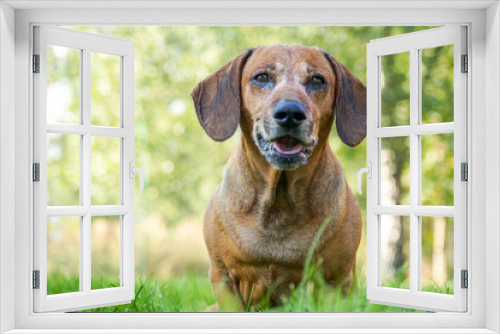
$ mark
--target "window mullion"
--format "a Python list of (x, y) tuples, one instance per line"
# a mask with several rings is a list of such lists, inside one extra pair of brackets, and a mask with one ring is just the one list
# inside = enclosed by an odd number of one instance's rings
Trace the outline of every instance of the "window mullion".
[(411, 129), (410, 138), (410, 291), (412, 294), (418, 292), (419, 287), (420, 249), (419, 216), (415, 215), (415, 210), (419, 205), (420, 187), (420, 136), (414, 132), (415, 128), (419, 123), (420, 93), (420, 67), (419, 50), (413, 47), (410, 51), (410, 125)]
[[(91, 135), (89, 130), (82, 138), (82, 156), (81, 160), (82, 168), (82, 183), (81, 188), (83, 193), (82, 198), (82, 205), (89, 211), (83, 216), (82, 223), (82, 231), (80, 247), (81, 271), (81, 279), (83, 282), (83, 291), (90, 294), (91, 288), (91, 216), (90, 212), (91, 202)], [(91, 83), (90, 72), (91, 68), (90, 49), (86, 48), (83, 51), (81, 72), (82, 74), (82, 90), (81, 94), (82, 102), (82, 123), (85, 128), (90, 128)]]
[[(84, 257), (83, 259), (84, 250), (83, 241), (86, 233), (84, 231), (85, 221), (84, 216), (80, 216), (79, 235), (79, 291), (84, 291), (85, 287), (84, 282)], [(84, 171), (85, 167), (84, 158), (84, 151), (85, 143), (83, 134), (80, 138), (80, 160), (79, 173), (80, 177), (79, 194), (80, 206), (84, 207), (85, 201), (84, 199), (86, 194), (85, 194), (83, 186), (85, 184)], [(84, 71), (84, 53), (81, 49), (79, 60), (79, 67), (80, 87), (81, 87), (79, 100), (80, 99), (79, 107), (80, 107), (79, 114), (80, 112), (80, 124), (77, 125), (83, 127), (84, 119), (84, 103), (83, 93), (84, 81), (83, 77)]]

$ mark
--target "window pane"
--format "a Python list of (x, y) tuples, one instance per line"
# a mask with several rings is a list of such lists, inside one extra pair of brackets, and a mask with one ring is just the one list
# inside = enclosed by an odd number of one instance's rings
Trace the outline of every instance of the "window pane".
[(50, 295), (80, 291), (79, 272), (80, 224), (80, 217), (49, 217), (47, 220), (47, 294)]
[(410, 77), (409, 73), (410, 69), (410, 52), (381, 56), (381, 127), (409, 125), (410, 121)]
[(409, 289), (410, 285), (410, 218), (407, 216), (398, 216), (380, 215), (380, 234), (381, 286), (405, 289)]
[(422, 124), (429, 123), (453, 122), (454, 118), (454, 45), (448, 45), (439, 47), (421, 50), (422, 102)]
[(120, 85), (121, 57), (102, 53), (92, 52), (91, 55), (91, 125), (103, 126), (120, 127)]
[(47, 69), (47, 123), (61, 123), (80, 124), (80, 58), (81, 50), (52, 45), (47, 45), (47, 59), (46, 63)]
[(454, 285), (454, 227), (453, 218), (449, 217), (421, 217), (422, 234), (422, 238), (421, 291), (449, 294), (454, 294), (453, 283)]
[(48, 133), (47, 136), (47, 206), (80, 206), (80, 135), (74, 135), (56, 134)]
[(120, 179), (121, 175), (120, 170), (120, 146), (121, 138), (105, 137), (91, 137), (91, 205), (117, 205), (121, 204), (120, 187)]
[(95, 216), (91, 218), (91, 286), (93, 290), (120, 286), (120, 216)]
[(391, 137), (381, 139), (381, 164), (380, 168), (381, 174), (381, 205), (410, 205), (410, 146), (409, 137)]
[(421, 136), (422, 150), (421, 148), (422, 160), (421, 170), (422, 172), (422, 205), (429, 205), (450, 206), (454, 205), (454, 134), (438, 134), (436, 135), (425, 135)]

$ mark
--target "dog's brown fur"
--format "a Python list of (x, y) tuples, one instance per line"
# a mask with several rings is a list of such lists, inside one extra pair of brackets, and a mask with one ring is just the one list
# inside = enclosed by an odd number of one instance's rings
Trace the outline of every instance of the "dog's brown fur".
[[(290, 294), (290, 284), (298, 285), (302, 277), (304, 261), (314, 237), (325, 220), (329, 221), (314, 254), (323, 259), (323, 271), (325, 279), (334, 286), (342, 285), (344, 290), (348, 288), (354, 275), (355, 257), (360, 240), (362, 222), (359, 206), (346, 181), (341, 165), (330, 149), (328, 139), (335, 117), (338, 135), (349, 146), (357, 146), (366, 137), (366, 86), (343, 65), (323, 50), (314, 47), (277, 45), (254, 48), (244, 52), (197, 85), (192, 94), (199, 121), (209, 136), (218, 142), (230, 138), (239, 124), (241, 128), (241, 141), (229, 159), (222, 182), (211, 198), (205, 214), (204, 235), (211, 263), (209, 275), (218, 306), (212, 309), (241, 310), (262, 300), (272, 285), (271, 305), (281, 305), (281, 296)], [(308, 134), (313, 150), (306, 163), (292, 170), (276, 169), (261, 153), (255, 139), (256, 131), (270, 125), (272, 112), (278, 100), (298, 100), (308, 109)], [(272, 87), (265, 90), (251, 82), (259, 71), (268, 73), (273, 79)], [(321, 74), (327, 83), (323, 90), (312, 91), (304, 88), (311, 76)]]

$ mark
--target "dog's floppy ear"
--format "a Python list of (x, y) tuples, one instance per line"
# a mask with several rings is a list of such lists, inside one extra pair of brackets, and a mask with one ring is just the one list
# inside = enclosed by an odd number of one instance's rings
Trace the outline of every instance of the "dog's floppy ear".
[(246, 61), (252, 53), (254, 49), (248, 49), (202, 81), (194, 88), (191, 94), (199, 122), (207, 134), (215, 141), (224, 141), (233, 135), (237, 128), (240, 121), (241, 97), (241, 90), (240, 92), (242, 70)]
[(356, 146), (361, 143), (366, 136), (366, 85), (350, 72), (347, 67), (342, 64), (324, 50), (326, 59), (328, 60), (333, 70), (336, 77), (336, 88), (334, 104), (337, 132), (344, 143), (352, 147)]

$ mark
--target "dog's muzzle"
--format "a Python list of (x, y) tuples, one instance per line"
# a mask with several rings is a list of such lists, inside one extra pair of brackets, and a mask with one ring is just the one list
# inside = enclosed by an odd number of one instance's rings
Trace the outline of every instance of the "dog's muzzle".
[(307, 120), (307, 111), (300, 101), (281, 100), (276, 105), (272, 113), (272, 119), (267, 127), (261, 130), (257, 124), (254, 130), (254, 137), (257, 145), (261, 153), (266, 159), (271, 164), (277, 169), (290, 170), (294, 169), (306, 163), (307, 159), (316, 143), (315, 139), (310, 137), (310, 127)]

